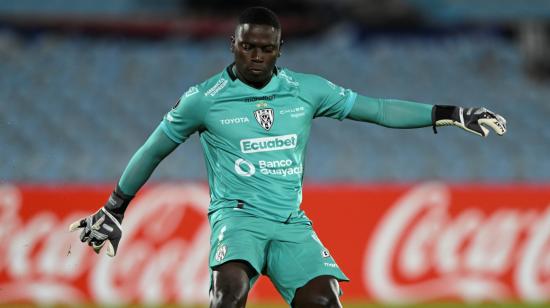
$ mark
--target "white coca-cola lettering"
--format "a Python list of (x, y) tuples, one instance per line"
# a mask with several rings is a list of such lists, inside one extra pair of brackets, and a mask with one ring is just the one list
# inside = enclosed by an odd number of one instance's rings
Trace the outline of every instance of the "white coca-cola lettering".
[(522, 298), (532, 301), (548, 301), (550, 298), (550, 281), (541, 281), (543, 277), (550, 277), (550, 207), (548, 207), (537, 221), (533, 223), (529, 231), (528, 239), (523, 250), (522, 256), (523, 260), (519, 263), (517, 272), (513, 274), (517, 285), (518, 291)]
[[(125, 231), (116, 258), (108, 258), (103, 252), (98, 256), (79, 241), (78, 233), (69, 233), (67, 228), (70, 223), (89, 214), (80, 210), (66, 212), (33, 203), (32, 215), (23, 199), (27, 192), (11, 185), (0, 185), (0, 304), (24, 301), (40, 304), (97, 302), (101, 304), (139, 302), (150, 304), (179, 303), (204, 303), (208, 301), (209, 276), (208, 272), (209, 228), (206, 218), (209, 195), (207, 186), (164, 184), (145, 189), (134, 201), (128, 210), (122, 226)], [(369, 237), (363, 260), (363, 277), (369, 299), (399, 303), (454, 298), (470, 301), (512, 299), (539, 302), (550, 300), (550, 206), (530, 205), (528, 195), (524, 204), (500, 204), (495, 208), (455, 201), (460, 206), (452, 206), (451, 187), (438, 183), (427, 183), (413, 187), (387, 209)], [(193, 226), (181, 233), (182, 225)]]
[[(133, 202), (126, 214), (123, 225), (124, 232), (116, 258), (105, 257), (104, 251), (97, 257), (90, 248), (80, 242), (77, 233), (69, 233), (67, 227), (70, 223), (91, 213), (73, 212), (60, 219), (45, 208), (23, 223), (20, 217), (21, 197), (17, 187), (8, 185), (0, 186), (0, 242), (3, 251), (0, 255), (0, 268), (8, 277), (8, 281), (0, 281), (0, 303), (27, 300), (39, 303), (70, 303), (86, 301), (88, 297), (74, 284), (77, 279), (87, 279), (88, 290), (91, 294), (91, 300), (103, 303), (126, 303), (134, 301), (155, 304), (168, 302), (205, 303), (208, 299), (209, 277), (207, 265), (209, 249), (209, 228), (206, 216), (209, 199), (208, 189), (201, 185), (183, 185), (165, 184), (148, 189)], [(191, 235), (174, 233), (183, 220), (188, 210), (193, 210), (205, 218)]]
[[(515, 210), (503, 207), (490, 213), (484, 212), (475, 205), (451, 216), (449, 208), (451, 203), (448, 187), (437, 183), (428, 183), (413, 188), (389, 209), (376, 228), (365, 252), (363, 277), (369, 292), (379, 300), (396, 303), (407, 303), (453, 297), (467, 301), (498, 300), (513, 298), (534, 301), (547, 301), (550, 297), (550, 282), (543, 280), (550, 272), (550, 208), (540, 214), (531, 209)], [(513, 275), (512, 285), (508, 276)]]
[[(5, 185), (0, 185), (0, 247), (8, 247), (12, 235), (17, 233), (15, 231), (20, 224), (19, 213), (21, 201), (21, 197), (16, 187)], [(0, 271), (8, 270), (9, 266), (9, 262), (8, 253), (2, 253), (0, 256)]]

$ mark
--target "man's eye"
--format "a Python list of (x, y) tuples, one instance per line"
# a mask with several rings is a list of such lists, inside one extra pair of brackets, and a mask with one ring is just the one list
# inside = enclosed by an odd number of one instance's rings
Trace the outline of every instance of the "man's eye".
[(242, 46), (242, 48), (246, 50), (250, 50), (251, 49), (251, 45), (249, 44), (243, 43)]
[(263, 51), (267, 53), (270, 53), (274, 51), (274, 47), (270, 46), (271, 47), (267, 47), (263, 48)]

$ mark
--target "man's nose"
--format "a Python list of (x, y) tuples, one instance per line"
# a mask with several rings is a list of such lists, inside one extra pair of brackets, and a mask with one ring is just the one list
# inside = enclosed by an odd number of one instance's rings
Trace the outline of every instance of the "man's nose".
[(252, 53), (252, 60), (256, 62), (263, 62), (263, 53), (261, 49), (259, 48), (255, 48)]

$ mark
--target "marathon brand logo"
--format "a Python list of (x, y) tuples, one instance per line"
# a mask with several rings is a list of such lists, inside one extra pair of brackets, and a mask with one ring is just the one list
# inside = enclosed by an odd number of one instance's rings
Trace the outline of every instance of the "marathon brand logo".
[(249, 139), (244, 139), (240, 141), (241, 151), (243, 153), (248, 153), (265, 152), (282, 150), (291, 149), (295, 148), (297, 144), (297, 134), (291, 134), (289, 135), (278, 136), (270, 137), (257, 138)]
[(332, 263), (324, 262), (324, 266), (334, 268), (338, 268), (338, 265), (336, 263)]
[(198, 93), (199, 91), (199, 89), (195, 86), (193, 86), (189, 88), (184, 94), (185, 97), (189, 97), (193, 95)]
[(269, 95), (271, 96), (265, 96), (253, 97), (245, 98), (244, 100), (245, 102), (249, 102), (264, 101), (270, 101), (274, 99), (276, 97), (273, 95)]

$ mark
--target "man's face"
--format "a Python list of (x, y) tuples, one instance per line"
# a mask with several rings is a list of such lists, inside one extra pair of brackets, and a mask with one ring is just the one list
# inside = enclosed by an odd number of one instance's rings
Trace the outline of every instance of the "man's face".
[(270, 80), (276, 61), (280, 53), (280, 31), (271, 26), (265, 25), (243, 24), (238, 26), (232, 39), (231, 49), (234, 55), (235, 64), (239, 78), (248, 83), (257, 86), (262, 86)]

